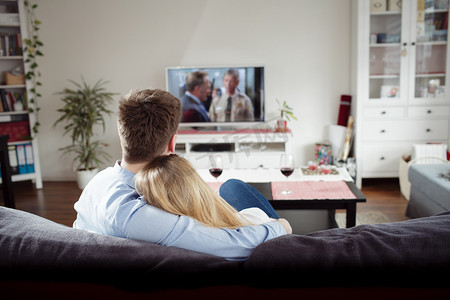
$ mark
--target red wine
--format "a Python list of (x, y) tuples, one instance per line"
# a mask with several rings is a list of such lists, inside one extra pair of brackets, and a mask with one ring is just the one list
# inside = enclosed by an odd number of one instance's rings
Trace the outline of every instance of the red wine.
[(210, 174), (214, 177), (216, 178), (220, 176), (222, 173), (223, 169), (219, 168), (212, 168), (210, 169), (209, 170)]
[(293, 173), (294, 169), (292, 168), (281, 168), (281, 173), (287, 177), (289, 176)]

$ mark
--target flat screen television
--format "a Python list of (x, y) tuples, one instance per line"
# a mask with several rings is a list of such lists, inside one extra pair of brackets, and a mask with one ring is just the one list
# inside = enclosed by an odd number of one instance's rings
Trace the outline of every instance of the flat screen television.
[[(180, 124), (180, 128), (210, 129), (213, 127), (218, 130), (222, 128), (226, 129), (235, 128), (249, 127), (264, 123), (265, 119), (265, 105), (264, 98), (265, 94), (264, 71), (264, 66), (213, 66), (191, 67), (178, 67), (166, 67), (166, 89), (181, 101), (186, 91), (186, 78), (191, 72), (198, 71), (206, 72), (211, 83), (211, 92), (206, 101), (200, 101), (204, 108), (210, 118), (208, 121), (201, 121), (201, 122), (183, 117)], [(231, 109), (231, 104), (228, 104), (227, 116), (226, 120), (224, 110), (226, 110), (227, 100), (231, 103), (227, 94), (223, 82), (225, 74), (230, 70), (233, 70), (238, 73), (239, 79), (235, 94), (240, 93), (239, 97), (233, 96), (233, 109)], [(185, 112), (186, 108), (184, 105), (183, 109)]]

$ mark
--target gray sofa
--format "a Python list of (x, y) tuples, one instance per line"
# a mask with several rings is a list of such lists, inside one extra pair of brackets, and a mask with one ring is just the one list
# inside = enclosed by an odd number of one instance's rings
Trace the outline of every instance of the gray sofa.
[(357, 290), (362, 290), (374, 297), (386, 299), (395, 291), (401, 291), (401, 297), (397, 294), (396, 299), (404, 298), (415, 299), (432, 296), (436, 299), (450, 294), (448, 276), (450, 269), (450, 212), (435, 216), (387, 224), (363, 225), (351, 228), (325, 230), (303, 235), (287, 235), (276, 238), (259, 245), (246, 261), (228, 261), (219, 257), (133, 240), (100, 235), (64, 226), (26, 212), (0, 206), (0, 284), (2, 299), (29, 297), (35, 299), (61, 297), (65, 299), (94, 298), (101, 295), (102, 299), (123, 298), (173, 297), (204, 299), (215, 299), (262, 298), (272, 298), (290, 294), (318, 299), (344, 296), (348, 299), (361, 297)]
[(410, 166), (408, 173), (408, 177), (411, 184), (410, 197), (406, 212), (406, 215), (411, 218), (415, 218), (426, 217), (441, 213), (450, 210), (450, 178), (446, 178), (444, 175), (450, 174), (450, 164), (446, 163), (440, 164), (415, 164)]

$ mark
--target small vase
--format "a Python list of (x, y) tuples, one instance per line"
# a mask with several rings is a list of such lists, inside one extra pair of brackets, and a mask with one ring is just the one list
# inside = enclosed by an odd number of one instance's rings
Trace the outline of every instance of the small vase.
[(83, 190), (87, 185), (92, 178), (98, 173), (99, 169), (97, 168), (93, 169), (87, 170), (78, 170), (77, 173), (77, 181), (79, 189)]
[(287, 132), (287, 121), (282, 119), (278, 119), (280, 120), (277, 120), (277, 123), (276, 132)]

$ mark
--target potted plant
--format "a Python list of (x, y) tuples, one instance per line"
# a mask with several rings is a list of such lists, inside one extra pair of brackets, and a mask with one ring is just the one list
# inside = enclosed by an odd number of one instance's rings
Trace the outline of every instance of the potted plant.
[(297, 117), (294, 115), (292, 107), (288, 106), (286, 101), (280, 102), (277, 98), (276, 100), (279, 106), (280, 115), (280, 119), (277, 120), (277, 124), (276, 131), (279, 132), (287, 132), (287, 121), (288, 121), (292, 120), (290, 119), (297, 120)]
[(82, 84), (69, 80), (77, 89), (66, 88), (57, 94), (62, 96), (61, 100), (65, 105), (57, 111), (63, 115), (53, 124), (65, 123), (63, 135), (70, 135), (71, 141), (70, 145), (60, 149), (65, 154), (70, 153), (74, 154), (74, 161), (78, 176), (78, 185), (80, 189), (83, 189), (92, 177), (98, 172), (100, 164), (106, 159), (111, 158), (104, 150), (105, 144), (98, 140), (94, 140), (94, 136), (99, 125), (105, 132), (105, 121), (104, 117), (113, 113), (107, 106), (113, 101), (114, 93), (109, 92), (103, 87), (106, 82), (99, 80), (92, 86), (87, 84), (82, 77)]

